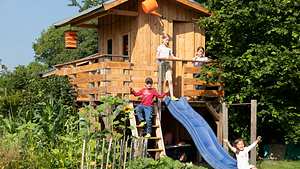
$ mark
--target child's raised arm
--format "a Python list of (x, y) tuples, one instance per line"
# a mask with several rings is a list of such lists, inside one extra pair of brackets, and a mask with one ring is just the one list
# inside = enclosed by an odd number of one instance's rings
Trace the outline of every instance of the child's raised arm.
[(236, 148), (232, 146), (228, 140), (225, 139), (223, 140), (226, 145), (227, 143), (227, 145), (232, 152), (236, 153)]
[(256, 145), (260, 142), (262, 137), (260, 136), (258, 136), (256, 140), (250, 145), (247, 147), (245, 147), (246, 152), (247, 151), (249, 151), (254, 148), (255, 148)]

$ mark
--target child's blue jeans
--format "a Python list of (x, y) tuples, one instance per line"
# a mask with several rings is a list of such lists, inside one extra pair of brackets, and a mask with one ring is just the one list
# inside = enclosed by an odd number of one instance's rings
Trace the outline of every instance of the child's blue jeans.
[[(151, 106), (147, 106), (140, 104), (135, 108), (135, 109), (137, 117), (139, 122), (146, 120), (146, 130), (145, 128), (146, 133), (147, 133), (151, 134), (152, 128), (152, 117), (153, 107)], [(143, 113), (144, 111), (144, 115), (143, 117)], [(145, 115), (145, 119), (144, 117)]]

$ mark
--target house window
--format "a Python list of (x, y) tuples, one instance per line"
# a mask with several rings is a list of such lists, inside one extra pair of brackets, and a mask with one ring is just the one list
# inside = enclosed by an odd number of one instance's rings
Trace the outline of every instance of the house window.
[(128, 51), (129, 46), (128, 45), (128, 35), (124, 35), (122, 38), (122, 45), (123, 43), (122, 52), (123, 55), (128, 55), (129, 52)]
[(108, 39), (110, 40), (107, 40), (107, 54), (112, 54), (112, 39)]

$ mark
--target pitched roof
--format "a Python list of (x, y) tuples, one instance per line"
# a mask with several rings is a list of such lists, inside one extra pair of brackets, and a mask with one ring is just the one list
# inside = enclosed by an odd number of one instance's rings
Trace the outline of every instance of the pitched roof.
[(70, 24), (72, 25), (73, 24), (79, 23), (80, 21), (85, 20), (91, 18), (91, 19), (101, 15), (103, 12), (107, 11), (112, 8), (128, 1), (129, 0), (108, 0), (96, 6), (83, 11), (71, 17), (64, 20), (58, 22), (54, 24), (55, 27), (59, 27), (64, 26)]
[[(83, 11), (71, 17), (64, 20), (58, 22), (54, 24), (55, 27), (59, 27), (67, 25), (75, 25), (79, 23), (83, 23), (83, 21), (87, 21), (87, 20), (95, 18), (101, 16), (109, 14), (107, 13), (105, 14), (107, 11), (128, 1), (129, 0), (108, 0), (104, 2), (103, 3), (96, 6)], [(199, 3), (193, 0), (175, 0), (175, 1), (193, 9), (205, 15), (206, 16), (210, 16), (211, 14), (208, 9), (203, 6)]]

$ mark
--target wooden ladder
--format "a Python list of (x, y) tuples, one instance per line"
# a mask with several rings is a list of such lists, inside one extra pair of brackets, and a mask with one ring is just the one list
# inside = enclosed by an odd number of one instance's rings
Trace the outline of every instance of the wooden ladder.
[[(158, 159), (161, 157), (166, 155), (165, 151), (165, 147), (164, 145), (162, 132), (159, 114), (157, 105), (155, 103), (152, 116), (153, 123), (152, 126), (152, 132), (151, 137), (144, 139), (147, 139), (148, 143), (147, 151), (150, 155), (156, 159)], [(131, 126), (132, 136), (136, 137), (140, 137), (139, 133), (145, 128), (137, 127), (135, 115), (133, 108), (130, 114), (130, 124)], [(132, 109), (133, 107), (133, 106), (132, 102), (131, 105)]]

